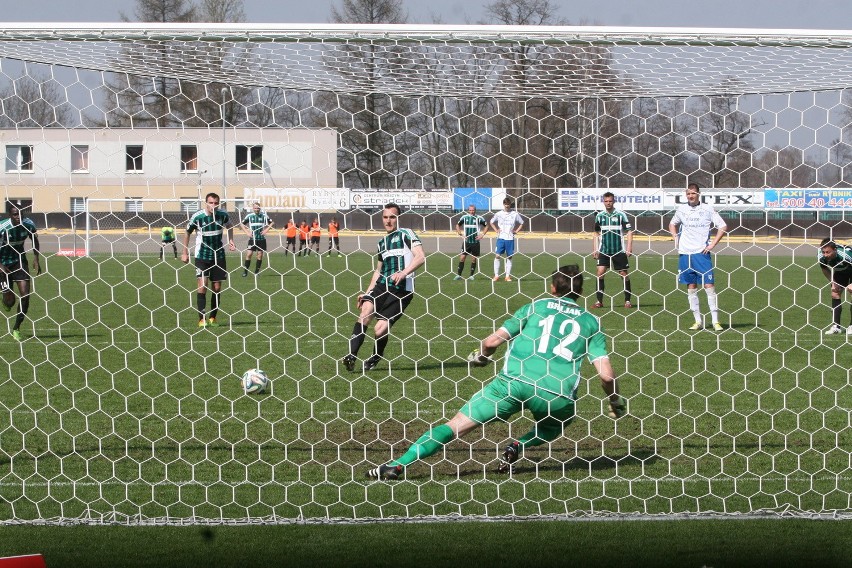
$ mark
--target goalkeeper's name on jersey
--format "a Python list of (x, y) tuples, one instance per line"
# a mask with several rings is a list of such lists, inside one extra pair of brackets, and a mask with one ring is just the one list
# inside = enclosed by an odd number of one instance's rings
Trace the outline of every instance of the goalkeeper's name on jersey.
[(574, 316), (580, 316), (583, 312), (579, 309), (559, 302), (553, 301), (549, 301), (546, 308), (554, 310)]

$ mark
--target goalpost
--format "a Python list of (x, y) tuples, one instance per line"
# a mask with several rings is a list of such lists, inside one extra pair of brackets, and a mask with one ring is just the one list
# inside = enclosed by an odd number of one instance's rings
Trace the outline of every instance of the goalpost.
[[(22, 205), (39, 226), (46, 271), (37, 277), (21, 344), (4, 337), (0, 384), (0, 523), (273, 523), (394, 519), (760, 515), (852, 518), (849, 336), (823, 334), (832, 320), (828, 284), (816, 264), (817, 244), (825, 237), (851, 242), (852, 39), (831, 31), (477, 26), (39, 25), (9, 24), (0, 36), (0, 138), (4, 147), (3, 198)], [(464, 357), (520, 306), (548, 292), (545, 280), (559, 265), (577, 263), (585, 270), (585, 306), (595, 298), (594, 219), (603, 191), (612, 191), (636, 229), (630, 272), (636, 309), (624, 309), (620, 277), (606, 274), (602, 323), (630, 413), (612, 421), (588, 364), (578, 393), (577, 414), (560, 439), (528, 451), (511, 475), (496, 473), (496, 460), (508, 441), (530, 429), (529, 414), (486, 427), (409, 468), (403, 480), (380, 484), (365, 479), (366, 470), (401, 454), (422, 432), (449, 419), (499, 368), (469, 369)], [(228, 253), (217, 329), (197, 328), (195, 269), (158, 255), (161, 226), (181, 228), (208, 192), (218, 192), (236, 224), (256, 195), (274, 196), (276, 225), (260, 272), (241, 276), (246, 237), (238, 232), (237, 253)], [(389, 200), (403, 205), (400, 226), (416, 230), (428, 252), (414, 302), (392, 332), (385, 363), (367, 372), (348, 372), (341, 363), (356, 316), (354, 300), (369, 282), (382, 225), (377, 212)], [(676, 285), (677, 261), (667, 229), (673, 209), (693, 181), (730, 226), (715, 258), (724, 332), (688, 332), (687, 294)], [(455, 227), (469, 204), (488, 218), (511, 196), (525, 220), (511, 282), (491, 282), (492, 244), (486, 237), (475, 280), (454, 281), (461, 243)], [(285, 222), (319, 219), (323, 254), (332, 216), (340, 220), (343, 255), (284, 256)], [(272, 379), (269, 392), (254, 397), (241, 391), (239, 376), (259, 367)], [(85, 227), (85, 258), (57, 256), (80, 225)], [(852, 310), (844, 298), (844, 324)]]

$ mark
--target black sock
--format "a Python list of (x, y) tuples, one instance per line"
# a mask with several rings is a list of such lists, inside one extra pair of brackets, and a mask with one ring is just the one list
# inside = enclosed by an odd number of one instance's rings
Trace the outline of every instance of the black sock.
[(357, 321), (353, 327), (353, 331), (349, 341), (349, 351), (350, 355), (356, 355), (364, 341), (365, 337), (366, 326)]
[(198, 319), (205, 319), (206, 299), (206, 293), (197, 293), (197, 310), (199, 314), (200, 318)]
[(475, 275), (475, 274), (477, 270), (477, 264), (476, 262), (472, 262), (471, 264), (470, 273), (471, 276)]
[(603, 298), (603, 294), (605, 287), (604, 280), (602, 276), (597, 279), (597, 284), (596, 297), (598, 302), (602, 304)]
[(173, 245), (174, 257), (177, 258), (178, 256), (177, 246), (175, 245)]
[(211, 302), (211, 311), (209, 317), (214, 319), (217, 315), (219, 306), (221, 292), (213, 292)]
[(255, 272), (259, 272), (261, 267), (262, 261), (261, 259), (257, 259), (255, 265)]
[(457, 269), (457, 273), (460, 277), (462, 273), (464, 266), (464, 262), (459, 262), (458, 265)]
[(248, 271), (250, 264), (250, 260), (245, 260), (244, 263), (244, 270), (247, 271)]
[(19, 304), (19, 311), (16, 317), (14, 325), (13, 330), (18, 330), (23, 322), (29, 307), (29, 295), (21, 297)]
[(389, 330), (386, 334), (381, 337), (375, 339), (375, 354), (382, 357), (389, 340)]
[(625, 302), (629, 302), (631, 300), (632, 294), (631, 287), (631, 283), (629, 278), (625, 278), (624, 281), (625, 292), (624, 293), (625, 298)]
[(841, 326), (842, 304), (842, 300), (838, 299), (832, 298), (831, 303), (833, 319), (834, 324)]

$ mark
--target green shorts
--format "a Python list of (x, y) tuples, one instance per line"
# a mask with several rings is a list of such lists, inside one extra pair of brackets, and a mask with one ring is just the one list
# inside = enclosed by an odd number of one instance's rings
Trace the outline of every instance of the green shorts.
[(476, 422), (483, 424), (498, 418), (505, 420), (525, 409), (529, 409), (536, 421), (548, 418), (559, 420), (566, 426), (572, 421), (575, 415), (575, 405), (573, 399), (542, 390), (533, 385), (509, 378), (501, 373), (479, 391), (458, 411)]

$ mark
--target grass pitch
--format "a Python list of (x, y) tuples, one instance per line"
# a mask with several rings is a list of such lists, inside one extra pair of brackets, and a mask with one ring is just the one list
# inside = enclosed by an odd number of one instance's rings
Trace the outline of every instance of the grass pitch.
[[(690, 332), (685, 293), (675, 287), (675, 259), (649, 254), (635, 259), (631, 279), (638, 309), (624, 310), (617, 275), (607, 275), (608, 308), (599, 312), (631, 412), (617, 423), (605, 416), (602, 393), (591, 366), (586, 366), (575, 421), (555, 443), (530, 450), (509, 477), (495, 474), (496, 458), (509, 438), (523, 434), (532, 424), (525, 415), (508, 424), (494, 424), (448, 445), (445, 452), (409, 468), (404, 482), (366, 482), (365, 469), (399, 454), (426, 429), (447, 419), (496, 372), (494, 368), (469, 370), (463, 357), (517, 308), (547, 291), (546, 277), (560, 264), (585, 261), (577, 255), (515, 257), (516, 282), (453, 281), (455, 258), (433, 252), (417, 282), (417, 297), (393, 331), (385, 362), (369, 373), (348, 373), (340, 364), (355, 317), (354, 297), (367, 283), (374, 263), (370, 255), (294, 258), (275, 253), (261, 275), (242, 278), (236, 255), (230, 255), (231, 277), (222, 296), (221, 328), (197, 329), (193, 268), (152, 256), (49, 257), (47, 273), (38, 277), (23, 344), (7, 338), (0, 346), (6, 373), (0, 383), (0, 521), (89, 520), (99, 521), (353, 519), (444, 515), (509, 516), (785, 511), (849, 514), (852, 479), (848, 474), (852, 444), (849, 342), (846, 336), (822, 336), (829, 322), (825, 279), (814, 264), (780, 256), (717, 256), (717, 278), (725, 332)], [(251, 367), (262, 367), (272, 378), (271, 391), (258, 397), (242, 394), (238, 376)], [(586, 299), (593, 298), (594, 279), (586, 278)], [(360, 355), (368, 356), (373, 346), (369, 338)]]

